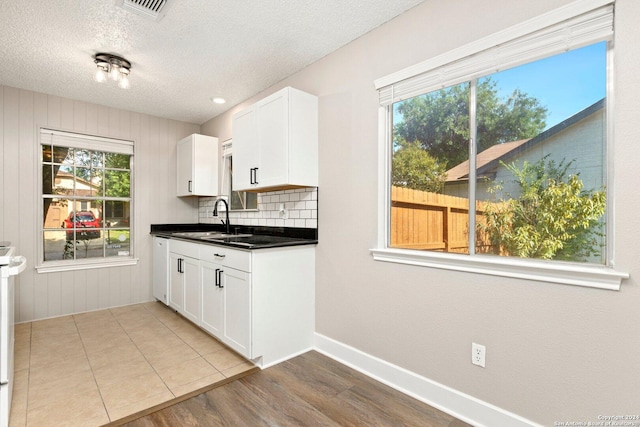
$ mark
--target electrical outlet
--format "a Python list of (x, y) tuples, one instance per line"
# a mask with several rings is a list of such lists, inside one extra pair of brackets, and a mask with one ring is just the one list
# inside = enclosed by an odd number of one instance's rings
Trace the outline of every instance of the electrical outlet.
[(486, 349), (485, 346), (476, 343), (472, 343), (472, 364), (480, 366), (484, 368), (485, 366)]

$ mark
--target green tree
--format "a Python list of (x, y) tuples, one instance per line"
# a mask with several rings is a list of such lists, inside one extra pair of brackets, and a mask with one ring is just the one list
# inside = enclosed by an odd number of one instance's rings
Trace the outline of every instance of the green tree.
[[(422, 148), (449, 169), (468, 159), (469, 123), (469, 101), (470, 91), (468, 82), (436, 91), (397, 103), (395, 113), (402, 117), (394, 127), (394, 145), (396, 149), (407, 143), (418, 142)], [(537, 136), (545, 127), (547, 111), (537, 99), (518, 89), (505, 99), (499, 97), (495, 82), (489, 77), (478, 81), (476, 98), (477, 118), (478, 152), (493, 145)]]
[(106, 169), (104, 175), (104, 179), (105, 195), (111, 197), (130, 197), (130, 155), (111, 153), (105, 153), (105, 165)]
[(407, 143), (394, 152), (392, 162), (392, 184), (397, 186), (406, 187), (418, 190), (441, 193), (443, 191), (446, 178), (446, 169), (444, 164), (439, 162), (431, 155), (421, 148), (419, 143)]
[[(591, 256), (599, 254), (601, 245), (599, 240), (601, 225), (600, 221), (606, 209), (606, 195), (604, 190), (583, 190), (583, 183), (577, 174), (569, 174), (568, 169), (572, 162), (567, 163), (563, 161), (557, 164), (547, 155), (534, 164), (525, 161), (521, 169), (514, 164), (504, 165), (513, 175), (520, 191), (519, 196), (493, 203), (487, 203), (484, 214), (485, 223), (479, 223), (479, 228), (487, 234), (496, 251), (507, 255), (530, 258), (582, 261)], [(495, 194), (502, 191), (503, 185), (497, 182), (490, 190)]]

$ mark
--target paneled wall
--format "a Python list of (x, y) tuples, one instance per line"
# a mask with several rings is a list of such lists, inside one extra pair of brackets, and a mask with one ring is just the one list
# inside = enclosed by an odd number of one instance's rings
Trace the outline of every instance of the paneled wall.
[[(151, 300), (151, 241), (149, 231), (150, 223), (197, 222), (198, 203), (196, 198), (180, 199), (176, 197), (175, 161), (175, 142), (184, 137), (201, 129), (198, 125), (186, 123), (4, 86), (0, 86), (0, 241), (11, 241), (18, 253), (27, 257), (29, 266), (17, 279), (16, 305), (17, 321), (21, 322), (52, 317)], [(39, 159), (38, 131), (40, 126), (69, 131), (133, 140), (135, 153), (134, 174), (134, 211), (133, 216), (134, 256), (140, 260), (136, 266), (104, 268), (53, 273), (37, 273), (34, 268), (38, 258), (38, 196), (37, 170)]]

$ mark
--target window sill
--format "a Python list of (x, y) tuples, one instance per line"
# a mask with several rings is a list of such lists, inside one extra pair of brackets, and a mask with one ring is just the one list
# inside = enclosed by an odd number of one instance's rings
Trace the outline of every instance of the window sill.
[(108, 259), (76, 260), (77, 261), (55, 261), (45, 262), (35, 267), (35, 268), (38, 273), (47, 273), (78, 270), (113, 267), (118, 267), (134, 265), (138, 264), (138, 259), (127, 257), (128, 258)]
[(621, 280), (629, 278), (629, 274), (617, 271), (609, 267), (589, 265), (580, 265), (571, 263), (513, 258), (506, 258), (488, 255), (476, 256), (470, 256), (433, 252), (426, 252), (387, 248), (389, 249), (370, 249), (374, 260), (388, 262), (491, 275), (498, 276), (563, 284), (611, 290), (620, 290)]

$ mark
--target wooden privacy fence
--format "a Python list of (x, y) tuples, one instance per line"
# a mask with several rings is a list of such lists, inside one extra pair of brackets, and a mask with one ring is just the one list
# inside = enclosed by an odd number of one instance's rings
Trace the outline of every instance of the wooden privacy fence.
[[(391, 203), (391, 247), (413, 249), (463, 253), (469, 253), (468, 240), (469, 224), (468, 220), (469, 210), (469, 199), (392, 186)], [(476, 233), (476, 252), (491, 252), (491, 247), (487, 237), (480, 233)], [(487, 202), (476, 201), (476, 223), (484, 221), (483, 212)]]

